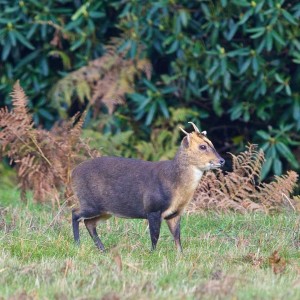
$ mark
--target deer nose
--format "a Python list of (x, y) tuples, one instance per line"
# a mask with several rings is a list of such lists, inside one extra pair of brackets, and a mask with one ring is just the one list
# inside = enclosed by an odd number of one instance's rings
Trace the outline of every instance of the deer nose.
[(219, 161), (219, 162), (221, 165), (222, 167), (225, 163), (225, 161), (222, 157)]

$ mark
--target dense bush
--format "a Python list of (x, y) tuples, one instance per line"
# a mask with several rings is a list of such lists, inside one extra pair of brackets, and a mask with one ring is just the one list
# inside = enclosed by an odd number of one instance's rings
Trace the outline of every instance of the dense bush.
[(83, 4), (79, 1), (62, 0), (58, 1), (50, 0), (46, 5), (41, 1), (32, 0), (26, 1), (10, 1), (0, 0), (0, 23), (2, 28), (0, 32), (1, 56), (1, 78), (0, 89), (6, 103), (10, 103), (9, 94), (16, 79), (20, 79), (22, 84), (26, 89), (31, 100), (31, 108), (34, 114), (35, 123), (46, 122), (49, 127), (55, 120), (57, 113), (47, 97), (48, 92), (54, 83), (72, 69), (76, 69), (88, 63), (91, 58), (95, 58), (103, 54), (103, 44), (106, 40), (104, 36), (112, 34), (117, 29), (113, 24), (114, 16), (110, 16), (110, 9), (114, 1), (107, 1), (110, 5), (103, 1)]
[[(8, 96), (16, 79), (20, 80), (30, 99), (35, 122), (50, 127), (60, 114), (59, 108), (55, 107), (56, 99), (49, 97), (49, 91), (60, 78), (104, 54), (105, 47), (115, 36), (120, 38), (114, 48), (133, 61), (148, 58), (153, 66), (151, 79), (144, 77), (136, 81), (135, 92), (127, 95), (127, 101), (110, 115), (104, 107), (86, 124), (93, 129), (102, 130), (106, 136), (98, 139), (109, 144), (114, 135), (128, 132), (126, 140), (115, 141), (117, 154), (155, 159), (171, 156), (174, 152), (176, 141), (173, 135), (166, 134), (165, 130), (174, 131), (177, 125), (191, 120), (208, 132), (220, 151), (234, 151), (249, 141), (259, 143), (266, 152), (267, 161), (264, 166), (263, 177), (270, 171), (280, 175), (283, 168), (300, 168), (295, 155), (299, 157), (300, 101), (300, 5), (297, 1), (191, 1), (183, 0), (155, 1), (48, 1), (46, 6), (35, 0), (21, 1), (0, 1), (0, 30), (1, 58), (0, 70), (1, 74), (0, 92), (3, 96), (4, 102), (9, 103)], [(64, 104), (71, 115), (79, 108), (83, 109), (89, 101), (73, 95), (72, 102)]]

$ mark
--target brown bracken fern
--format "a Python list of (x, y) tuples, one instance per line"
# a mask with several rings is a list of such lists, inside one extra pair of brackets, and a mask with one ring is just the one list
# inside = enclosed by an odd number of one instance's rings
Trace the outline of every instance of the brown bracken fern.
[(8, 156), (16, 168), (21, 191), (22, 198), (25, 199), (25, 191), (32, 190), (35, 201), (42, 202), (48, 199), (59, 201), (59, 195), (63, 188), (69, 188), (70, 172), (76, 163), (90, 156), (94, 157), (94, 154), (80, 137), (82, 124), (84, 118), (76, 116), (68, 122), (62, 123), (53, 127), (52, 131), (47, 131), (42, 129), (38, 129), (33, 126), (32, 118), (27, 109), (27, 99), (25, 94), (18, 81), (14, 86), (12, 96), (13, 109), (10, 111), (6, 107), (0, 109), (0, 141), (1, 145), (0, 152), (1, 156)]
[(94, 114), (97, 115), (102, 105), (107, 107), (109, 113), (112, 114), (115, 108), (119, 104), (123, 104), (125, 100), (125, 94), (130, 93), (134, 91), (134, 84), (135, 78), (140, 76), (144, 73), (150, 79), (152, 68), (150, 61), (146, 59), (125, 59), (124, 54), (117, 52), (118, 41), (111, 44), (112, 45), (106, 47), (106, 53), (101, 57), (89, 62), (89, 64), (69, 74), (58, 82), (52, 89), (49, 96), (59, 107), (67, 102), (69, 108), (76, 99), (83, 105), (86, 100), (94, 109)]
[(233, 170), (224, 174), (220, 171), (215, 172), (209, 171), (204, 175), (196, 192), (193, 200), (189, 208), (190, 211), (213, 210), (227, 211), (232, 210), (244, 213), (250, 211), (259, 211), (268, 213), (273, 210), (278, 210), (284, 206), (288, 206), (295, 210), (299, 207), (297, 197), (291, 198), (292, 191), (296, 185), (298, 177), (297, 173), (293, 171), (289, 171), (286, 175), (276, 176), (273, 182), (269, 183), (261, 183), (259, 180), (264, 159), (264, 154), (262, 150), (258, 150), (256, 145), (250, 144), (245, 151), (236, 156), (232, 154), (232, 164)]

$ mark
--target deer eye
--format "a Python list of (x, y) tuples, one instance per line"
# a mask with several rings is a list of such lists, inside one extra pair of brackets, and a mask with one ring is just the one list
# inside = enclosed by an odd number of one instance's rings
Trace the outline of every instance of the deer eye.
[(201, 145), (198, 147), (202, 150), (206, 150), (207, 149), (206, 145)]

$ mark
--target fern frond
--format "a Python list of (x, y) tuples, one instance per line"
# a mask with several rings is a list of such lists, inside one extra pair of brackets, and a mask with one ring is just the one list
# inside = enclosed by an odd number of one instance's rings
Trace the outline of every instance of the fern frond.
[(18, 80), (13, 86), (13, 90), (11, 94), (13, 107), (13, 110), (16, 116), (22, 120), (23, 120), (22, 124), (23, 126), (25, 125), (30, 126), (32, 123), (32, 119), (30, 115), (28, 114), (28, 110), (27, 106), (28, 100), (26, 95), (20, 84)]
[(140, 73), (144, 73), (146, 76), (148, 80), (150, 80), (152, 75), (152, 66), (151, 62), (147, 59), (140, 59), (142, 60), (138, 60), (136, 64), (136, 68)]
[[(71, 146), (75, 146), (76, 143), (80, 138), (82, 132), (82, 128), (85, 120), (86, 114), (86, 110), (82, 115), (76, 114), (71, 120), (72, 127), (69, 131), (69, 137)], [(74, 124), (76, 125), (73, 125)]]
[(285, 197), (289, 197), (296, 185), (298, 179), (298, 175), (295, 171), (290, 171), (285, 175), (279, 176), (275, 176), (275, 180), (269, 184), (263, 183), (259, 188), (258, 200), (266, 206), (271, 209), (285, 202)]
[(80, 161), (95, 154), (81, 138), (81, 131), (85, 116), (85, 113), (79, 118), (77, 114), (71, 121), (62, 123), (53, 127), (50, 132), (42, 129), (37, 129), (33, 127), (32, 118), (27, 109), (27, 98), (23, 90), (17, 82), (12, 93), (13, 109), (11, 112), (6, 108), (0, 108), (0, 132), (1, 156), (7, 155), (15, 164), (23, 196), (27, 190), (32, 190), (35, 201), (42, 202), (48, 199), (59, 199), (60, 191), (70, 183), (70, 173), (73, 167)]
[[(146, 59), (138, 59), (132, 60), (126, 59), (122, 53), (117, 53), (118, 44), (114, 44), (117, 40), (106, 48), (105, 55), (95, 60), (91, 61), (88, 65), (68, 74), (65, 78), (61, 79), (50, 91), (49, 96), (56, 104), (58, 108), (63, 107), (66, 102), (69, 108), (74, 101), (78, 101), (82, 104), (88, 101), (90, 105), (94, 106), (97, 113), (102, 105), (106, 106), (111, 115), (117, 105), (121, 105), (125, 103), (125, 95), (134, 91), (134, 85), (135, 79), (143, 74), (149, 79), (152, 73), (152, 67), (150, 61)], [(61, 114), (64, 114), (64, 109), (60, 109)]]
[(233, 210), (243, 213), (247, 211), (257, 211), (266, 212), (286, 206), (286, 200), (295, 208), (297, 205), (296, 201), (290, 197), (296, 184), (298, 177), (297, 173), (291, 171), (286, 174), (288, 175), (276, 176), (274, 182), (260, 184), (259, 180), (262, 167), (264, 160), (264, 154), (262, 150), (258, 150), (256, 145), (248, 145), (245, 151), (236, 156), (232, 154), (233, 171), (225, 174), (218, 170), (214, 173), (210, 171), (204, 175), (195, 194), (190, 209), (194, 211), (206, 209), (227, 210)]

